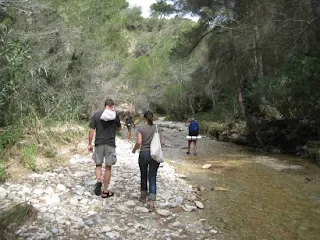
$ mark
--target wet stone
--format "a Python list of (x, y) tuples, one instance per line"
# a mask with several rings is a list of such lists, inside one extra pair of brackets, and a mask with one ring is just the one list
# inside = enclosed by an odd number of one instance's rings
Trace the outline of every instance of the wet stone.
[(201, 209), (205, 208), (204, 207), (203, 203), (199, 201), (195, 201), (196, 206)]

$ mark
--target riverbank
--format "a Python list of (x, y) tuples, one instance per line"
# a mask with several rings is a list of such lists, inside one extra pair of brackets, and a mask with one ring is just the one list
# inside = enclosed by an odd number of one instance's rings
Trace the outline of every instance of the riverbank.
[(248, 126), (245, 122), (231, 123), (227, 124), (214, 122), (200, 121), (200, 127), (203, 134), (211, 137), (219, 141), (230, 142), (245, 146), (250, 146), (267, 153), (278, 153), (289, 154), (293, 156), (300, 156), (320, 166), (320, 126), (319, 122), (309, 123), (302, 123), (298, 121), (280, 120), (275, 121), (266, 121)]

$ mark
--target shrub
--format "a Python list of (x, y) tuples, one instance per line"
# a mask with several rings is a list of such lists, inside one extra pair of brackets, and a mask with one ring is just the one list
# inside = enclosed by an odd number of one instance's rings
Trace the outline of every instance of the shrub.
[(25, 146), (22, 151), (21, 162), (22, 165), (27, 168), (31, 169), (32, 171), (36, 171), (36, 161), (37, 149), (36, 145), (32, 144), (32, 145)]
[(11, 126), (9, 127), (8, 127), (1, 133), (0, 134), (0, 154), (2, 154), (7, 147), (10, 146), (11, 146), (18, 141), (21, 137), (22, 136), (20, 128)]
[(36, 217), (37, 213), (37, 210), (29, 204), (25, 202), (24, 203), (20, 203), (9, 208), (1, 211), (0, 216), (0, 239), (15, 239), (14, 235), (13, 234), (17, 229), (17, 228), (22, 226), (27, 222), (32, 220)]
[(5, 181), (7, 177), (6, 168), (3, 160), (0, 160), (0, 182), (4, 182)]
[(52, 147), (48, 148), (50, 147), (44, 149), (44, 156), (48, 158), (55, 158), (57, 155), (57, 150), (54, 148)]

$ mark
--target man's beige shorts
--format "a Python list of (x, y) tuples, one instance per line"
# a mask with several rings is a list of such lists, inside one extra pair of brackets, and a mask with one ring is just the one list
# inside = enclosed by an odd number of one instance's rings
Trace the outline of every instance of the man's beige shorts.
[(94, 152), (92, 156), (92, 159), (95, 161), (96, 165), (102, 165), (105, 158), (105, 165), (109, 166), (114, 165), (117, 161), (116, 153), (115, 152), (115, 148), (111, 146), (104, 144), (105, 145), (101, 145), (95, 146), (95, 148)]

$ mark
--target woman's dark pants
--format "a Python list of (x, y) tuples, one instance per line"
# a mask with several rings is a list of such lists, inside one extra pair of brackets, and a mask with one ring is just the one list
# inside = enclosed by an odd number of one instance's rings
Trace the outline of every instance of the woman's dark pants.
[(159, 165), (159, 163), (152, 159), (150, 155), (150, 151), (140, 151), (139, 158), (139, 163), (141, 178), (141, 193), (147, 193), (148, 191), (147, 181), (149, 180), (149, 197), (148, 195), (149, 200), (156, 200), (156, 180), (157, 172)]

